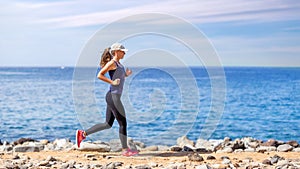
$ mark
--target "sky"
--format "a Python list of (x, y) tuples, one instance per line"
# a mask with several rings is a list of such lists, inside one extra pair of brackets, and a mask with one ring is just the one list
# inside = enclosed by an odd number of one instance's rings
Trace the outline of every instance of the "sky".
[[(214, 49), (222, 66), (285, 66), (300, 67), (300, 1), (296, 0), (210, 0), (160, 0), (148, 1), (144, 0), (136, 1), (131, 0), (127, 1), (71, 0), (1, 0), (0, 5), (0, 59), (0, 66), (76, 66), (86, 46), (101, 30), (110, 26), (114, 23), (120, 23), (118, 31), (126, 30), (126, 23), (122, 24), (124, 18), (146, 13), (150, 16), (152, 13), (166, 15), (184, 21), (188, 25), (193, 26), (202, 33)], [(155, 48), (155, 54), (175, 55), (190, 65), (198, 65), (190, 57), (192, 52), (183, 47), (183, 43), (174, 42), (174, 40), (164, 36), (152, 35), (147, 34), (143, 36), (134, 36), (121, 42), (129, 49), (128, 57), (140, 57), (138, 52)], [(148, 24), (154, 28), (158, 25), (172, 34), (176, 29), (172, 23), (157, 19)], [(184, 37), (195, 42), (200, 41), (192, 32), (186, 31)], [(142, 17), (132, 23), (138, 28), (144, 21)], [(98, 41), (105, 42), (111, 42), (106, 38), (99, 37)], [(99, 52), (106, 47), (99, 44)], [(146, 62), (158, 62), (148, 58)], [(158, 47), (161, 52), (157, 51)]]

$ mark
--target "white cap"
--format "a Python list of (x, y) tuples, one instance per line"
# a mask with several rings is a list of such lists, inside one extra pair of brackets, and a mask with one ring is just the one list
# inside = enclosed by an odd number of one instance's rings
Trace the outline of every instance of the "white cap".
[(119, 50), (126, 52), (129, 50), (125, 48), (122, 44), (118, 43), (113, 43), (115, 44), (111, 45), (111, 47), (110, 51), (114, 51)]

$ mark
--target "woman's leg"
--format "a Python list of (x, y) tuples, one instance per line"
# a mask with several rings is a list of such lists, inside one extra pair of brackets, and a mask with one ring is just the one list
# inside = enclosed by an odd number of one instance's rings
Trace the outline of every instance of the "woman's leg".
[(127, 124), (125, 110), (121, 101), (121, 95), (119, 94), (111, 94), (111, 96), (113, 104), (109, 104), (112, 105), (112, 108), (114, 116), (117, 120), (119, 125), (119, 137), (121, 141), (122, 147), (124, 149), (128, 148), (127, 141)]
[[(102, 130), (108, 129), (112, 127), (115, 117), (112, 111), (113, 111), (113, 110), (110, 104), (108, 103), (110, 102), (107, 102), (106, 114), (106, 121), (104, 123), (100, 123), (93, 126), (85, 131), (86, 136)], [(106, 95), (106, 101), (108, 101), (109, 98), (108, 98), (110, 94), (110, 93), (109, 91)]]

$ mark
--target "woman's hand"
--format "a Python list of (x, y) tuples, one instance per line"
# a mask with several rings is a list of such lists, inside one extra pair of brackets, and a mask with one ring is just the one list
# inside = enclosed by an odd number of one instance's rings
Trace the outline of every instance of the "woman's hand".
[(120, 84), (120, 79), (118, 78), (114, 80), (113, 80), (111, 84), (112, 85), (114, 85), (115, 86)]
[(126, 76), (130, 76), (132, 73), (132, 71), (131, 70), (127, 68), (126, 71)]

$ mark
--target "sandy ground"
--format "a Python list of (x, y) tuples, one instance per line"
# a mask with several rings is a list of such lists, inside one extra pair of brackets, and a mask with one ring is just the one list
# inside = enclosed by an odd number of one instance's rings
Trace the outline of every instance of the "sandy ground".
[[(74, 150), (71, 151), (52, 151), (32, 152), (24, 153), (2, 154), (0, 155), (1, 161), (10, 160), (16, 155), (23, 156), (27, 156), (31, 159), (42, 161), (46, 159), (49, 155), (53, 157), (64, 162), (72, 160), (76, 161), (76, 163), (89, 164), (98, 164), (105, 165), (111, 162), (123, 162), (123, 166), (132, 165), (138, 165), (155, 163), (159, 165), (161, 164), (165, 166), (166, 165), (176, 162), (184, 163), (188, 166), (206, 164), (221, 164), (221, 157), (225, 156), (229, 157), (232, 162), (236, 163), (240, 162), (244, 160), (251, 159), (256, 162), (261, 162), (266, 159), (275, 155), (278, 155), (287, 159), (291, 159), (295, 160), (300, 161), (300, 152), (274, 152), (262, 153), (252, 152), (230, 153), (218, 153), (204, 154), (200, 154), (205, 160), (201, 162), (190, 162), (187, 156), (187, 152), (140, 152), (139, 156), (127, 157), (121, 156), (120, 153), (109, 153), (89, 152), (85, 152)], [(216, 160), (206, 160), (209, 155), (216, 157)], [(94, 157), (87, 157), (87, 155), (91, 155)]]

